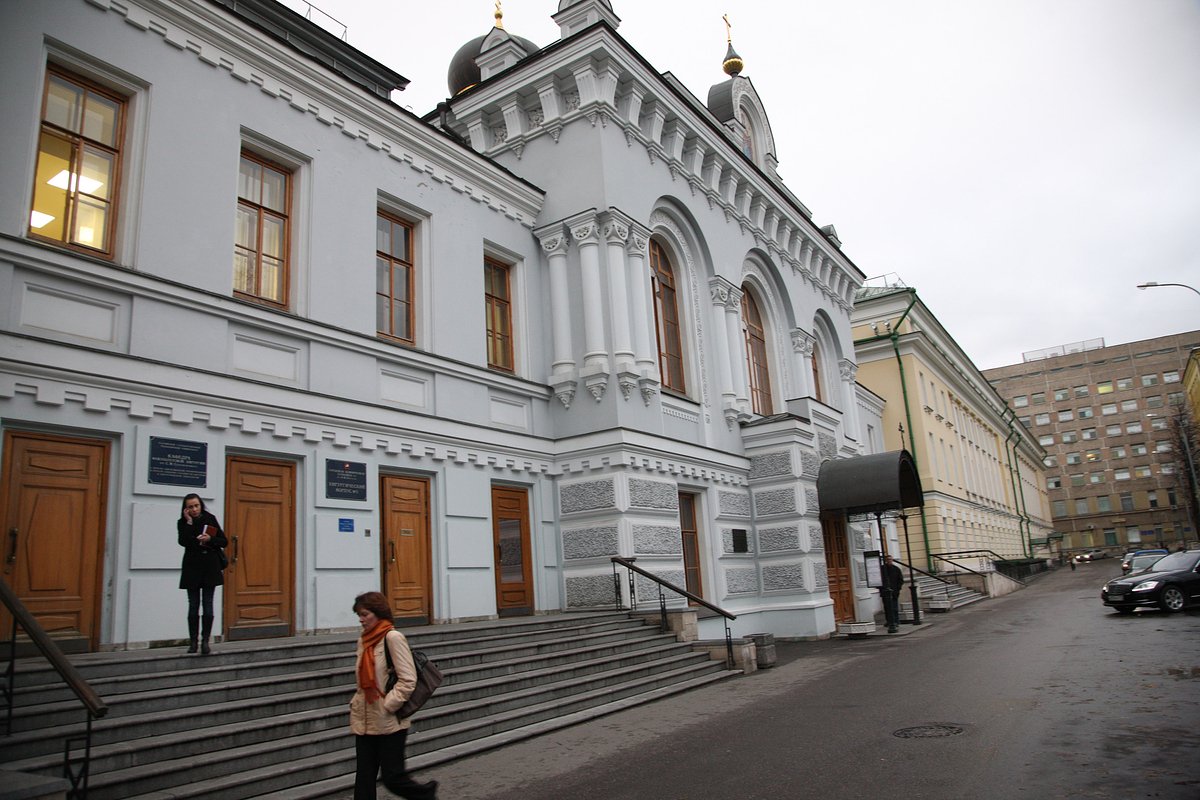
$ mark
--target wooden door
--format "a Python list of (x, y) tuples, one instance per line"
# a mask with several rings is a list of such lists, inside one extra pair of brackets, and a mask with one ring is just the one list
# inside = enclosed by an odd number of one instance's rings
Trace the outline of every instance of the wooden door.
[(822, 519), (822, 523), (829, 593), (834, 604), (835, 623), (856, 621), (856, 616), (847, 535), (844, 517), (828, 517)]
[[(3, 523), (3, 578), (43, 628), (68, 652), (94, 649), (98, 646), (105, 531), (109, 442), (15, 432), (4, 433), (3, 467), (0, 482)], [(13, 619), (0, 605), (0, 640), (12, 635)]]
[(429, 497), (429, 480), (398, 476), (382, 476), (380, 493), (382, 525), (381, 546), (381, 570), (383, 589), (398, 624), (428, 624), (432, 618), (432, 578)]
[[(678, 496), (685, 580), (685, 588), (692, 594), (703, 598), (699, 536), (696, 507), (696, 495), (681, 493)], [(694, 601), (689, 600), (689, 605), (695, 605)]]
[(228, 540), (229, 567), (225, 572), (223, 605), (226, 638), (230, 640), (266, 638), (292, 635), (294, 622), (295, 504), (295, 465), (289, 462), (237, 457), (227, 459), (225, 532)]
[(493, 528), (495, 550), (496, 598), (498, 615), (509, 616), (532, 614), (534, 605), (530, 545), (528, 492), (523, 489), (493, 486), (492, 493)]

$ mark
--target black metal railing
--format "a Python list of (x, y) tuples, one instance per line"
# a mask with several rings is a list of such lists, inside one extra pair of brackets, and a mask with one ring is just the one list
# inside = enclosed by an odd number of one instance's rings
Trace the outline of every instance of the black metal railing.
[(671, 591), (692, 602), (725, 618), (725, 631), (727, 662), (727, 669), (735, 669), (731, 630), (728, 624), (730, 620), (736, 619), (736, 615), (718, 607), (682, 588), (675, 585), (655, 574), (636, 566), (631, 559), (612, 557), (615, 601), (617, 608), (624, 609), (618, 566), (625, 567), (628, 571), (628, 581), (631, 612), (637, 610), (637, 593), (634, 574), (641, 575), (654, 583), (657, 587), (660, 613), (660, 629), (664, 632), (669, 632), (670, 628), (667, 613), (667, 605), (664, 589)]
[[(85, 735), (66, 738), (64, 742), (63, 776), (72, 785), (67, 795), (69, 800), (86, 800), (90, 765), (93, 720), (104, 716), (109, 708), (82, 676), (23, 604), (5, 580), (0, 576), (0, 599), (12, 617), (12, 631), (8, 646), (8, 664), (1, 690), (5, 707), (5, 736), (11, 735), (13, 711), (15, 700), (15, 671), (18, 631), (23, 629), (34, 646), (72, 691), (88, 712)], [(83, 744), (83, 757), (72, 759), (72, 753), (77, 742)]]
[[(957, 559), (975, 558), (988, 560), (994, 570), (1020, 583), (1024, 583), (1023, 577), (1027, 577), (1031, 572), (1021, 575), (1019, 570), (1011, 570), (1005, 567), (1016, 562), (1005, 558), (989, 549), (980, 549), (934, 553), (929, 557), (940, 562), (944, 562), (950, 566), (949, 572), (952, 576), (961, 570), (982, 577), (984, 573), (960, 563)], [(1021, 562), (1028, 561), (1021, 558)]]

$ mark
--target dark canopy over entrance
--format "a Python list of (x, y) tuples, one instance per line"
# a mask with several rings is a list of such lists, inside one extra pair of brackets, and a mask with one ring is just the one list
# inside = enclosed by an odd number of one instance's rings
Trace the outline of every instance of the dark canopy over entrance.
[(884, 511), (923, 506), (923, 493), (913, 459), (906, 450), (902, 450), (824, 462), (821, 467), (817, 482), (819, 503), (822, 514), (842, 512), (848, 516), (860, 514), (878, 514)]

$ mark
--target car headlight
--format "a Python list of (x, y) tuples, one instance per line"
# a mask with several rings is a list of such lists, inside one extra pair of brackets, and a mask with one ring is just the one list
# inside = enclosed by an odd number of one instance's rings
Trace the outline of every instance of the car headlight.
[(1155, 580), (1149, 580), (1138, 584), (1131, 590), (1134, 592), (1141, 592), (1150, 591), (1157, 588), (1161, 585), (1161, 581)]

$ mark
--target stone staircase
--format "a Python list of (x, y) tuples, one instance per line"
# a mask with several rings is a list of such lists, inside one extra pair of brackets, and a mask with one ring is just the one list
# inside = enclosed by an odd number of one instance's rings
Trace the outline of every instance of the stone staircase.
[[(986, 595), (953, 582), (940, 580), (920, 573), (916, 578), (918, 596), (922, 613), (943, 613), (981, 600), (988, 599)], [(900, 616), (902, 620), (910, 621), (913, 615), (909, 589), (906, 583), (900, 595)]]
[[(353, 781), (354, 751), (348, 728), (348, 703), (354, 689), (354, 633), (218, 644), (210, 657), (189, 656), (177, 648), (77, 655), (71, 660), (110, 708), (107, 715), (94, 723), (88, 800), (206, 800), (339, 798), (349, 796)], [(740, 674), (628, 613), (596, 611), (406, 629), (412, 646), (427, 652), (445, 671), (446, 682), (416, 717), (408, 746), (409, 768), (420, 769)], [(0, 763), (7, 770), (61, 777), (63, 741), (84, 731), (87, 715), (41, 658), (17, 661), (13, 734), (0, 740)]]

